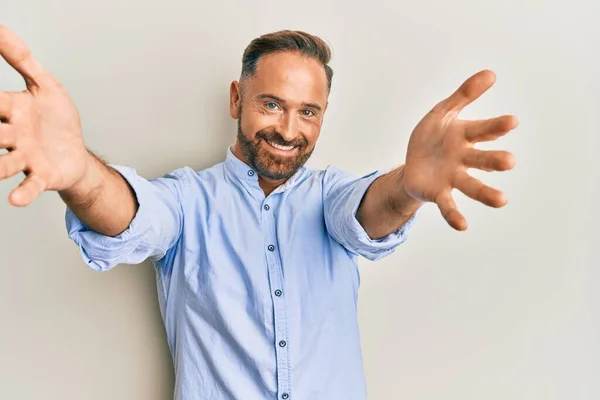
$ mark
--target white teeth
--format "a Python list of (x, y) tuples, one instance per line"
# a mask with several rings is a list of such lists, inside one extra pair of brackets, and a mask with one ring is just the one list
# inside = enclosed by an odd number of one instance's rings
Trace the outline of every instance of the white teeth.
[(295, 148), (295, 146), (285, 146), (277, 144), (273, 142), (267, 140), (267, 143), (271, 146), (277, 149), (284, 151), (289, 151)]

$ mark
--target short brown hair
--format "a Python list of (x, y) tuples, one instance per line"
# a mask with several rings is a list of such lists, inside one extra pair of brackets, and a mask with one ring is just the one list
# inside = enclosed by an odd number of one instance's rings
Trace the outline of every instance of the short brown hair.
[(328, 91), (330, 90), (333, 76), (333, 71), (328, 64), (331, 58), (331, 48), (320, 38), (302, 31), (283, 30), (276, 32), (265, 34), (253, 40), (246, 48), (243, 54), (242, 63), (242, 78), (247, 77), (252, 77), (256, 72), (257, 64), (260, 58), (268, 54), (283, 52), (297, 52), (305, 56), (317, 60), (324, 68), (327, 79)]

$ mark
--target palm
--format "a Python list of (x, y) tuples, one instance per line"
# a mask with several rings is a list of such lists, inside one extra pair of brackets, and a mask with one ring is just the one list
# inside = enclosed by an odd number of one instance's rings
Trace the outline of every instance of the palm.
[(495, 140), (515, 127), (518, 121), (512, 116), (503, 116), (486, 120), (470, 121), (456, 119), (460, 110), (476, 99), (492, 85), (495, 79), (494, 74), (489, 71), (482, 71), (468, 79), (456, 92), (433, 108), (419, 123), (414, 129), (409, 142), (404, 170), (405, 190), (414, 198), (424, 202), (435, 202), (448, 223), (456, 229), (462, 230), (466, 229), (466, 220), (458, 210), (450, 192), (456, 188), (471, 198), (491, 207), (500, 207), (507, 203), (503, 193), (484, 184), (466, 173), (469, 167), (487, 171), (501, 171), (511, 169), (515, 163), (511, 153), (503, 151), (484, 151), (475, 149), (474, 145), (478, 142)]
[(13, 176), (22, 171), (28, 176), (10, 195), (10, 202), (14, 205), (21, 206), (28, 205), (44, 190), (63, 190), (77, 182), (84, 175), (87, 156), (82, 137), (79, 114), (66, 92), (55, 78), (38, 64), (26, 46), (15, 34), (0, 26), (0, 55), (23, 76), (27, 84), (27, 90), (17, 93), (0, 92), (0, 119), (4, 120), (0, 127), (0, 147), (9, 150), (9, 154), (0, 155), (0, 180)]
[(30, 102), (29, 111), (34, 114), (28, 120), (33, 122), (30, 132), (36, 143), (35, 147), (30, 148), (31, 154), (31, 172), (39, 174), (47, 185), (46, 190), (61, 190), (67, 188), (81, 178), (82, 172), (81, 166), (85, 163), (84, 145), (81, 130), (79, 116), (67, 93), (57, 82), (55, 87), (49, 88), (36, 94), (30, 94)]

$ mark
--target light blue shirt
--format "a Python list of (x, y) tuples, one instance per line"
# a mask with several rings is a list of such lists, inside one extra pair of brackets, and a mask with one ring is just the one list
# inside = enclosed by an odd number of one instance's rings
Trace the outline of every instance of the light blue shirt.
[(259, 186), (256, 172), (236, 157), (228, 147), (226, 161), (199, 172), (185, 166), (156, 179), (146, 180), (129, 167), (113, 165), (129, 182), (138, 197), (139, 209), (128, 229), (116, 237), (107, 237), (91, 231), (67, 208), (66, 220), (69, 237), (77, 244), (87, 265), (96, 271), (106, 271), (121, 263), (136, 264), (150, 258), (155, 266), (160, 307), (174, 364), (176, 377), (174, 400), (214, 400), (317, 399), (364, 400), (366, 393), (357, 317), (357, 297), (359, 286), (358, 255), (374, 261), (392, 253), (405, 239), (414, 217), (399, 230), (382, 239), (372, 241), (354, 216), (370, 183), (385, 172), (377, 171), (362, 177), (354, 177), (333, 167), (322, 170), (301, 169), (283, 185), (266, 197)]

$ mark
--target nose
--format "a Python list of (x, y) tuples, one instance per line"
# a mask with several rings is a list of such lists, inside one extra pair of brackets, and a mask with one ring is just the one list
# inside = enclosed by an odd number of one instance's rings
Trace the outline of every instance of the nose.
[(289, 113), (285, 113), (280, 123), (279, 132), (284, 140), (291, 141), (296, 138), (299, 134), (299, 125), (297, 120), (294, 116)]

